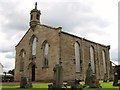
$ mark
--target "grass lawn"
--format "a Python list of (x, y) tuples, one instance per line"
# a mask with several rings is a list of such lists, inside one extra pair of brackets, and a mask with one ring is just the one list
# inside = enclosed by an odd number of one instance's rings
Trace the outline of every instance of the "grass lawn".
[[(37, 84), (32, 84), (33, 86), (33, 88), (29, 89), (19, 88), (19, 84), (6, 84), (2, 85), (2, 90), (47, 90), (48, 86), (48, 83), (44, 84), (36, 83)], [(82, 90), (118, 90), (118, 87), (114, 86), (112, 86), (112, 82), (103, 83), (101, 80), (100, 83), (102, 87), (101, 89), (91, 88), (89, 88), (87, 87)], [(81, 82), (82, 85), (84, 85), (84, 82)]]

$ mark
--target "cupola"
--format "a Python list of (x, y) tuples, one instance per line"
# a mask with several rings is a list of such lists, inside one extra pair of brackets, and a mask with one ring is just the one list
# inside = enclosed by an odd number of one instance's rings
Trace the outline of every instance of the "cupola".
[(40, 17), (41, 13), (40, 10), (37, 9), (37, 2), (35, 3), (35, 7), (32, 11), (31, 9), (30, 16), (30, 27), (34, 27), (38, 24), (40, 24)]

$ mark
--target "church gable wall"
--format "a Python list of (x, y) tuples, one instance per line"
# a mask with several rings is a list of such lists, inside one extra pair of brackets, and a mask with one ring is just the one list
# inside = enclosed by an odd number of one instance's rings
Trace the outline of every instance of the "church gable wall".
[[(51, 28), (40, 25), (39, 25), (34, 29), (35, 30), (31, 29), (26, 33), (24, 37), (16, 47), (16, 58), (15, 65), (16, 63), (15, 68), (15, 81), (20, 80), (20, 52), (23, 48), (24, 49), (26, 53), (25, 52), (24, 68), (24, 75), (27, 75), (28, 72), (26, 72), (29, 64), (31, 61), (31, 38), (33, 35), (37, 38), (36, 55), (35, 64), (36, 62), (36, 76), (35, 76), (38, 81), (40, 80), (51, 79), (53, 78), (53, 74), (51, 74), (53, 70), (54, 65), (58, 62), (58, 58), (59, 58), (58, 54), (59, 40), (58, 30)], [(49, 47), (48, 56), (48, 60), (49, 64), (47, 68), (44, 68), (43, 66), (44, 54), (43, 56), (44, 51), (43, 44), (46, 41), (47, 42)]]

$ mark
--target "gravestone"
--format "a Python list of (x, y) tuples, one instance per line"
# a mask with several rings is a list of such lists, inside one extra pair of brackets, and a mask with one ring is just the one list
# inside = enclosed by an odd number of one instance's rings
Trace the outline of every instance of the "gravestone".
[(31, 80), (27, 77), (21, 77), (20, 86), (20, 88), (32, 88), (32, 84)]
[(89, 62), (88, 68), (86, 72), (85, 85), (89, 85), (91, 76), (92, 76), (93, 72), (91, 66), (91, 64)]
[(98, 79), (97, 79), (95, 74), (91, 74), (93, 75), (90, 77), (89, 87), (92, 88), (101, 88), (100, 84)]
[(113, 81), (113, 76), (114, 76), (112, 63), (110, 60), (110, 76), (109, 81)]
[(83, 87), (80, 83), (81, 80), (80, 80), (74, 79), (76, 80), (68, 81), (67, 84), (64, 86), (68, 87), (66, 86), (70, 86), (70, 90), (82, 90), (83, 88)]
[(94, 75), (91, 67), (91, 64), (89, 62), (88, 68), (86, 72), (86, 74), (85, 85), (87, 85), (91, 88), (101, 88), (99, 81), (96, 77), (95, 73)]
[(118, 78), (117, 67), (115, 65), (114, 72), (114, 77), (113, 86), (118, 86)]
[(54, 77), (53, 84), (48, 85), (48, 89), (51, 90), (57, 90), (54, 88), (64, 88), (63, 85), (63, 69), (61, 63), (63, 62), (59, 62), (59, 64), (56, 64), (54, 68), (53, 69), (54, 73)]
[(107, 82), (107, 73), (104, 73), (104, 77), (103, 82)]
[(63, 85), (63, 69), (61, 64), (56, 64), (53, 70), (54, 72), (54, 77), (53, 86), (55, 87), (59, 87), (60, 89)]

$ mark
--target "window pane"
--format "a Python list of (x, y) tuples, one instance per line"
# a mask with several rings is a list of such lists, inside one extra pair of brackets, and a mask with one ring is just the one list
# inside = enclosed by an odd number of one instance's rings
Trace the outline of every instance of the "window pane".
[(26, 57), (25, 56), (24, 50), (22, 53), (22, 58)]
[(21, 50), (21, 54), (20, 65), (20, 70), (23, 71), (24, 69), (24, 62), (25, 54), (24, 49), (22, 52)]
[(75, 46), (75, 54), (76, 66), (76, 72), (80, 72), (80, 47), (78, 43), (76, 41)]
[(32, 55), (36, 55), (36, 40), (38, 39), (34, 38), (32, 44)]
[(47, 56), (48, 54), (48, 43), (45, 44), (44, 55)]
[(91, 67), (93, 71), (94, 74), (95, 72), (95, 62), (94, 55), (94, 51), (93, 47), (90, 47), (90, 55), (91, 63)]
[(105, 56), (105, 51), (103, 50), (102, 52), (103, 60), (104, 72), (105, 74), (106, 72), (106, 67)]
[(46, 43), (44, 47), (44, 66), (48, 66), (48, 43)]

